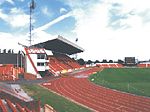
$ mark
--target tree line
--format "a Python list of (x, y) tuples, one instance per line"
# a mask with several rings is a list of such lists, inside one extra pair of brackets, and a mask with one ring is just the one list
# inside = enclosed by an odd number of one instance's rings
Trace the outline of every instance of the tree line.
[(124, 61), (119, 59), (116, 61), (104, 59), (101, 61), (97, 60), (93, 61), (91, 60), (85, 61), (85, 60), (81, 58), (76, 60), (80, 65), (90, 64), (103, 63), (116, 63), (123, 64), (124, 62)]

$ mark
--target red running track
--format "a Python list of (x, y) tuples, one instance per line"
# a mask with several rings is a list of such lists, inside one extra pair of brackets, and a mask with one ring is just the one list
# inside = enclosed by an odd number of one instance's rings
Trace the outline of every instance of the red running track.
[(48, 82), (52, 84), (44, 84), (44, 86), (51, 90), (56, 92), (60, 94), (84, 105), (98, 112), (150, 112), (150, 98), (142, 97), (124, 93), (117, 91), (98, 86), (90, 82), (87, 78), (82, 78), (69, 77), (65, 78), (62, 78)]

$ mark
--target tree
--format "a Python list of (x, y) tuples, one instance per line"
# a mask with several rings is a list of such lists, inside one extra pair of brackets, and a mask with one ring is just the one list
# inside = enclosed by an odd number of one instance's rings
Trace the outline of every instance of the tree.
[(107, 63), (107, 60), (105, 59), (103, 59), (102, 63)]
[(94, 63), (90, 60), (88, 60), (86, 64), (91, 64)]
[(101, 61), (97, 60), (93, 63), (101, 63), (99, 62)]
[(76, 61), (81, 65), (84, 65), (85, 63), (85, 61), (81, 58)]
[(123, 62), (125, 61), (123, 61), (119, 59), (118, 58), (118, 63), (121, 64), (125, 63)]
[(113, 63), (113, 60), (109, 60), (109, 63)]

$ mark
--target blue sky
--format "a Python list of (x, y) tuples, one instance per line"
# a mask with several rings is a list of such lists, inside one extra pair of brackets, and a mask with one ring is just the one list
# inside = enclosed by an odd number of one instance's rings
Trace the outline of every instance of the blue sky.
[[(139, 59), (146, 60), (150, 59), (149, 47), (150, 35), (150, 7), (148, 0), (104, 0), (36, 0), (36, 7), (33, 16), (32, 15), (34, 28), (33, 39), (33, 44), (41, 41), (45, 41), (57, 37), (57, 35), (61, 35), (74, 43), (76, 38), (78, 38), (78, 45), (85, 49), (85, 52), (78, 55), (79, 58), (89, 59), (93, 60), (100, 59), (98, 60), (107, 59), (111, 59), (115, 60), (120, 59), (124, 59), (125, 56), (134, 56)], [(29, 7), (30, 0), (0, 0), (0, 48), (2, 49), (6, 48), (17, 49), (22, 49), (17, 45), (18, 41), (28, 46), (29, 26)]]
[[(0, 23), (2, 26), (1, 28), (0, 26), (0, 30), (4, 32), (14, 33), (16, 29), (17, 30), (22, 30), (26, 33), (28, 32), (29, 14), (29, 8), (30, 0), (5, 0), (1, 3), (0, 7), (1, 9), (1, 18)], [(64, 14), (65, 14), (71, 10), (69, 6), (65, 5), (63, 2), (56, 0), (35, 0), (36, 2), (36, 7), (33, 14), (33, 19), (34, 23), (33, 24), (35, 28), (39, 27), (47, 23)], [(60, 22), (62, 23), (57, 23), (51, 27), (54, 27), (47, 30), (52, 33), (55, 32), (59, 33), (60, 29), (63, 31), (64, 29), (65, 31), (69, 30), (69, 28), (67, 29), (64, 24), (68, 24), (70, 28), (71, 27), (74, 25), (74, 19), (70, 17), (69, 19), (65, 20), (65, 19)], [(14, 19), (18, 18), (18, 21), (23, 22), (21, 19), (25, 19), (25, 23), (20, 24)], [(4, 14), (6, 16), (8, 16), (8, 18), (4, 17), (3, 18)], [(20, 17), (24, 15), (24, 16), (26, 18)], [(11, 29), (9, 30), (9, 32), (7, 28)], [(8, 19), (10, 18), (11, 20)], [(2, 17), (2, 13), (3, 15)]]

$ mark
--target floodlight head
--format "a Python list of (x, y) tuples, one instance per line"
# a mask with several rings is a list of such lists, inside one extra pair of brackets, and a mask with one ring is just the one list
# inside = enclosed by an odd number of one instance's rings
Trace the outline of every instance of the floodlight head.
[(32, 0), (31, 4), (30, 2), (30, 7), (31, 9), (35, 9), (36, 5), (34, 0)]

